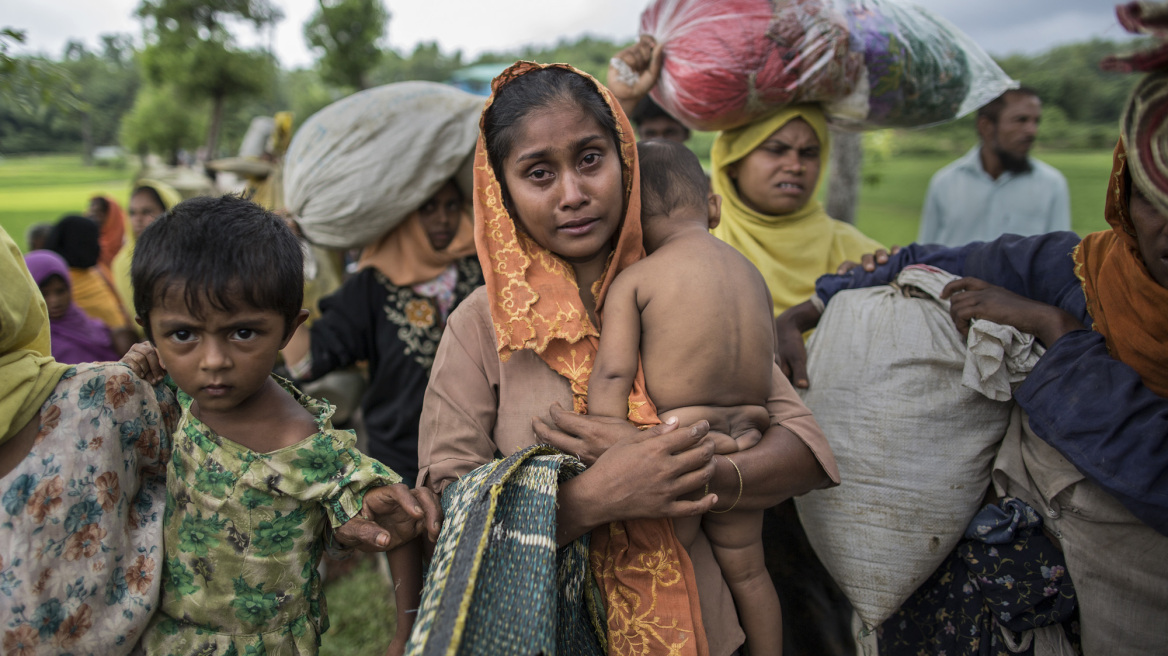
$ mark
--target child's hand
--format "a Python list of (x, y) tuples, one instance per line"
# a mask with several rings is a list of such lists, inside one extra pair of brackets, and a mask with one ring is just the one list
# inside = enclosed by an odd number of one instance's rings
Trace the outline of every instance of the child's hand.
[(148, 342), (141, 342), (133, 345), (119, 361), (129, 366), (136, 375), (153, 385), (160, 383), (166, 377), (166, 370), (159, 358), (156, 350), (153, 345)]
[[(399, 484), (370, 490), (365, 496), (364, 507), (369, 508), (378, 524), (387, 530), (400, 533), (403, 537), (394, 547), (425, 533), (430, 543), (436, 542), (441, 528), (443, 514), (437, 497), (430, 489), (425, 487), (411, 489)], [(400, 501), (396, 487), (406, 491), (410, 497)]]
[(441, 522), (441, 512), (435, 496), (428, 489), (412, 490), (401, 483), (369, 490), (365, 495), (361, 512), (336, 530), (336, 541), (343, 546), (364, 551), (385, 551), (399, 547), (418, 536), (426, 529), (436, 541)]

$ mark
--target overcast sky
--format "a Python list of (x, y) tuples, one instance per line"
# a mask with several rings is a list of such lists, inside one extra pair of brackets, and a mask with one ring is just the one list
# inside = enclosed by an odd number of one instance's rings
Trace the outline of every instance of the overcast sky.
[[(384, 0), (392, 15), (388, 34), (390, 47), (407, 52), (418, 42), (437, 41), (445, 53), (460, 49), (468, 60), (485, 51), (504, 50), (527, 44), (550, 44), (560, 39), (589, 34), (619, 40), (634, 38), (639, 25), (639, 15), (646, 3), (635, 0)], [(1122, 39), (1127, 37), (1114, 18), (1114, 0), (917, 0), (919, 4), (950, 20), (994, 55), (1041, 52), (1054, 45), (1093, 38)], [(141, 0), (0, 0), (0, 26), (27, 30), (26, 46), (16, 49), (17, 54), (41, 53), (59, 56), (65, 43), (72, 38), (96, 46), (102, 33), (123, 32), (141, 39), (141, 25), (132, 15)], [(273, 33), (259, 36), (243, 28), (240, 35), (247, 43), (268, 43), (269, 39), (284, 67), (309, 66), (313, 60), (303, 38), (303, 25), (317, 5), (317, 0), (275, 0), (286, 16)]]

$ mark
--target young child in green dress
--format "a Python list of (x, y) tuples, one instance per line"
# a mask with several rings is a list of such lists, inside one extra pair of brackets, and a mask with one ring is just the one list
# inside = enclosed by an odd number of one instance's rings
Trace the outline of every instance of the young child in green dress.
[[(317, 566), (326, 546), (346, 544), (372, 550), (389, 550), (394, 573), (418, 566), (394, 561), (395, 549), (427, 529), (436, 533), (439, 512), (433, 494), (401, 485), (399, 476), (356, 450), (354, 434), (331, 428), (331, 406), (300, 393), (292, 384), (271, 374), (279, 352), (307, 314), (302, 305), (303, 268), (300, 245), (281, 219), (254, 204), (234, 196), (192, 199), (179, 204), (144, 231), (137, 242), (131, 273), (138, 320), (155, 348), (157, 359), (174, 382), (182, 411), (168, 468), (164, 536), (163, 592), (160, 607), (143, 636), (143, 646), (149, 654), (316, 653), (328, 622)], [(410, 627), (398, 626), (402, 644)]]

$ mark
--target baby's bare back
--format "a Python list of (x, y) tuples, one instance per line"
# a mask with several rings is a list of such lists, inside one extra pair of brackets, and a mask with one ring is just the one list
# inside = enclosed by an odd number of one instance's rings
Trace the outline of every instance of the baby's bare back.
[(705, 232), (666, 243), (638, 265), (637, 297), (641, 310), (641, 354), (649, 396), (664, 419), (670, 410), (691, 406), (763, 406), (770, 394), (774, 356), (773, 320), (769, 292), (761, 275), (747, 259), (731, 247)]

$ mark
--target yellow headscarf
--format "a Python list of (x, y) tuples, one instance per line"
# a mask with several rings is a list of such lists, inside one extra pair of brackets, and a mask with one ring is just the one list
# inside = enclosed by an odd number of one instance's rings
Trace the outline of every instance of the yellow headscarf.
[[(125, 243), (115, 258), (111, 267), (114, 287), (128, 310), (131, 314), (135, 314), (130, 272), (136, 237), (130, 224), (127, 211), (126, 218)], [(183, 199), (178, 191), (168, 184), (159, 181), (143, 178), (137, 182), (133, 188), (147, 187), (153, 189), (158, 195), (162, 202), (164, 210), (170, 210)]]
[[(713, 190), (723, 197), (722, 221), (712, 233), (747, 257), (761, 272), (771, 291), (776, 316), (784, 310), (813, 296), (815, 280), (821, 275), (834, 272), (839, 264), (847, 260), (858, 261), (862, 255), (884, 247), (851, 225), (830, 218), (814, 196), (805, 206), (790, 214), (775, 216), (762, 214), (748, 207), (741, 198), (728, 170), (730, 165), (744, 158), (790, 121), (800, 117), (811, 126), (821, 144), (821, 161), (826, 163), (829, 143), (826, 121), (821, 110), (814, 105), (798, 105), (781, 110), (765, 119), (718, 135), (712, 148)], [(826, 168), (825, 164), (821, 166), (817, 189)]]
[(26, 265), (18, 247), (5, 230), (0, 226), (0, 280), (5, 281), (0, 288), (0, 443), (6, 442), (31, 420), (54, 389), (69, 365), (58, 363), (50, 356), (50, 326), (46, 305)]

